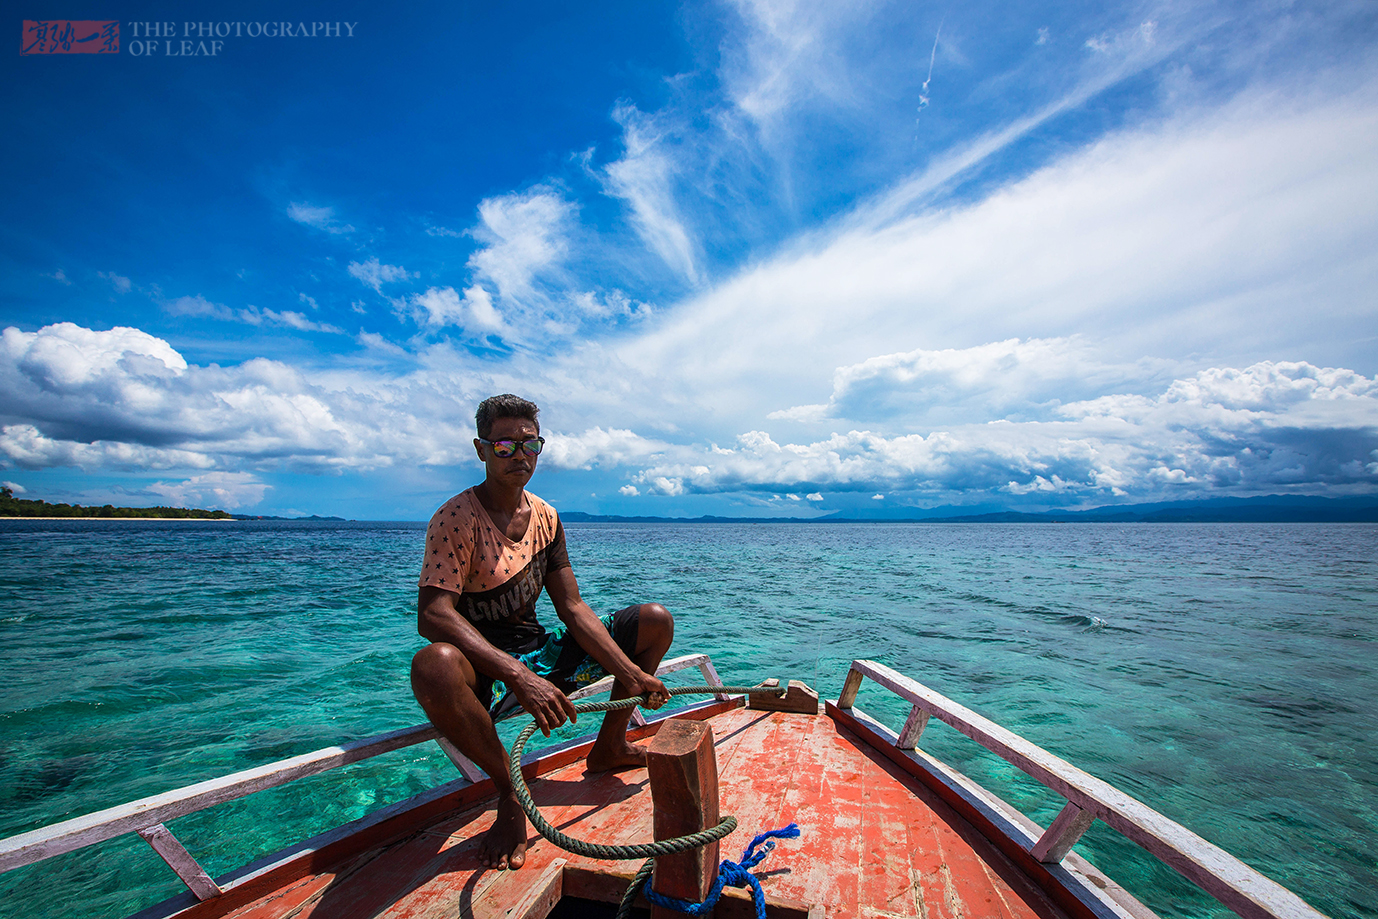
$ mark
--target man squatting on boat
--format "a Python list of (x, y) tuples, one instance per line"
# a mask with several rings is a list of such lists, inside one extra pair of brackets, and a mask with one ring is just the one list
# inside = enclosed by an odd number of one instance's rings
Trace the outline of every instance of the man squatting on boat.
[[(509, 393), (485, 399), (477, 408), (474, 446), (487, 471), (483, 482), (446, 501), (429, 522), (418, 594), (418, 631), (431, 642), (414, 656), (410, 678), (415, 696), (437, 729), (493, 779), (498, 793), (497, 816), (480, 843), (479, 862), (493, 868), (519, 868), (524, 861), (528, 825), (510, 783), (505, 752), (494, 727), (494, 718), (518, 705), (531, 715), (545, 734), (576, 716), (567, 693), (611, 673), (615, 678), (612, 699), (649, 694), (651, 707), (658, 708), (669, 699), (665, 685), (653, 675), (673, 639), (673, 618), (661, 604), (643, 602), (599, 618), (582, 598), (566, 552), (564, 531), (554, 507), (524, 489), (534, 473), (542, 446), (535, 404)], [(587, 760), (588, 770), (599, 771), (645, 765), (646, 752), (626, 739), (631, 709), (607, 712)], [(544, 586), (563, 625), (547, 632), (537, 619), (534, 605)]]

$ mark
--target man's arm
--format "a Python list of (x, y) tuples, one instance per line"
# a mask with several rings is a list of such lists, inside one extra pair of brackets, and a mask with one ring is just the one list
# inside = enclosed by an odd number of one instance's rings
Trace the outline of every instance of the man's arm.
[(668, 700), (668, 692), (664, 684), (652, 674), (648, 674), (627, 657), (589, 606), (582, 600), (572, 567), (563, 567), (546, 576), (545, 586), (559, 617), (582, 648), (633, 695), (650, 695), (649, 706), (657, 709)]
[(572, 702), (550, 682), (537, 676), (515, 659), (494, 647), (458, 609), (456, 602), (459, 594), (440, 588), (425, 586), (420, 588), (418, 596), (418, 630), (421, 636), (433, 642), (446, 642), (456, 647), (477, 673), (502, 682), (512, 689), (523, 708), (533, 716), (545, 736), (568, 720), (578, 720)]

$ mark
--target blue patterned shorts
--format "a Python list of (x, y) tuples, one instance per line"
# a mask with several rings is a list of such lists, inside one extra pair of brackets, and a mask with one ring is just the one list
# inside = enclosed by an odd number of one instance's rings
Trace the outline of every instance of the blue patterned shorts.
[[(580, 647), (564, 625), (559, 625), (548, 631), (545, 643), (532, 651), (510, 654), (536, 675), (548, 680), (567, 695), (599, 680), (608, 675), (606, 670)], [(639, 604), (599, 618), (616, 643), (629, 658), (634, 655), (639, 627)], [(514, 693), (501, 682), (481, 677), (476, 691), (481, 701), (485, 699), (485, 687), (488, 693), (486, 703), (494, 722), (519, 712), (520, 705)]]

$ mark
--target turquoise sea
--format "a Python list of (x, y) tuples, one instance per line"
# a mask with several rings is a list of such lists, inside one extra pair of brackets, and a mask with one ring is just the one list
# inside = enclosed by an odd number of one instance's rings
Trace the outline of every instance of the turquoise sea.
[[(570, 524), (567, 536), (584, 595), (599, 611), (656, 599), (678, 615), (675, 653), (707, 651), (729, 683), (800, 677), (835, 697), (850, 659), (866, 656), (889, 664), (1138, 797), (1285, 884), (1334, 917), (1378, 917), (1378, 526), (1325, 524)], [(421, 721), (405, 677), (416, 647), (413, 595), (425, 526), (415, 523), (70, 521), (0, 521), (0, 838), (153, 793)], [(457, 775), (442, 753), (428, 743), (172, 822), (171, 828), (213, 875)], [(0, 876), (0, 917), (120, 917), (182, 891), (180, 883), (140, 839), (127, 837)], [(1230, 915), (1098, 823), (1077, 848), (1165, 917)], [(946, 726), (933, 723), (922, 744), (1047, 824), (1062, 802)], [(907, 708), (868, 683), (858, 704), (897, 729)]]

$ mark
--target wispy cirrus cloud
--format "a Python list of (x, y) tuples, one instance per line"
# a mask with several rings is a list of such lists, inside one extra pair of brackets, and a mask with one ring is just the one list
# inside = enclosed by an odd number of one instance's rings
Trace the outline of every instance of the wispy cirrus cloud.
[(355, 228), (351, 225), (342, 222), (337, 218), (333, 207), (316, 206), (300, 202), (291, 202), (286, 210), (287, 216), (294, 221), (334, 235), (354, 233)]
[[(1223, 108), (1189, 109), (1170, 121), (1118, 131), (976, 201), (877, 224), (844, 223), (679, 304), (645, 333), (615, 345), (619, 360), (637, 373), (660, 375), (663, 389), (696, 405), (728, 405), (751, 392), (761, 415), (834, 399), (834, 368), (859, 367), (878, 356), (969, 348), (995, 341), (1060, 340), (1080, 336), (1112, 363), (1132, 363), (1146, 357), (1200, 367), (1203, 354), (1235, 367), (1271, 354), (1368, 369), (1374, 325), (1369, 293), (1378, 282), (1378, 215), (1365, 203), (1378, 195), (1378, 161), (1353, 151), (1378, 148), (1377, 89), (1368, 86), (1324, 101), (1287, 102), (1271, 92), (1242, 95)], [(1082, 398), (1086, 390), (1075, 382), (1064, 398)]]
[(347, 267), (347, 272), (366, 286), (381, 294), (383, 284), (404, 281), (419, 276), (408, 272), (404, 267), (381, 263), (378, 258), (372, 257), (362, 262), (351, 261)]
[[(322, 323), (311, 319), (301, 312), (288, 310), (280, 311), (250, 305), (244, 308), (236, 309), (210, 301), (201, 294), (184, 296), (163, 302), (164, 308), (173, 315), (202, 317), (251, 325), (287, 328), (303, 331), (340, 335), (345, 333), (343, 329), (328, 323)], [(303, 293), (301, 300), (314, 307), (314, 302)]]
[(613, 117), (622, 126), (624, 151), (620, 158), (606, 165), (602, 172), (605, 193), (625, 201), (631, 213), (632, 224), (645, 245), (669, 267), (693, 286), (702, 281), (698, 266), (698, 244), (680, 216), (676, 193), (681, 163), (668, 146), (667, 130), (656, 117), (642, 113), (632, 103), (623, 101), (614, 110)]
[(128, 293), (132, 288), (132, 282), (130, 278), (121, 276), (113, 272), (108, 272), (98, 271), (97, 275), (109, 282), (116, 292), (122, 294)]
[(875, 27), (877, 8), (803, 0), (737, 0), (733, 5), (743, 27), (730, 33), (721, 72), (733, 108), (744, 114), (773, 143), (786, 122), (796, 120), (800, 113), (823, 107), (834, 111), (866, 108), (868, 66), (875, 60), (855, 53), (858, 34)]

